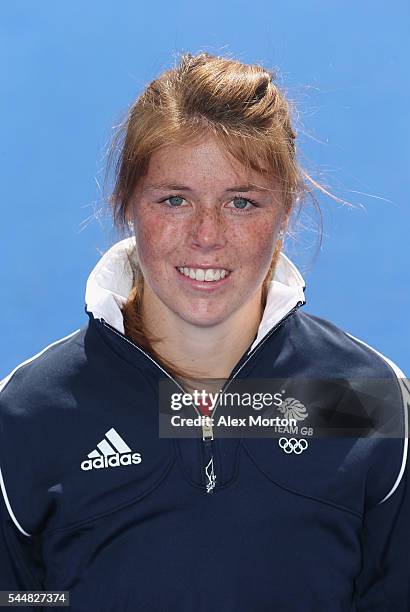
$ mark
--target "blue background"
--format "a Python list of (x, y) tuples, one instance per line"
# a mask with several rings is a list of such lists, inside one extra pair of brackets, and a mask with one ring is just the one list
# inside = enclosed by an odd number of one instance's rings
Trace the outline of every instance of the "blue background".
[(228, 54), (247, 63), (257, 62), (280, 71), (280, 83), (297, 106), (300, 160), (312, 175), (326, 184), (334, 194), (355, 204), (351, 209), (317, 193), (324, 216), (324, 234), (321, 250), (317, 252), (317, 217), (308, 205), (297, 239), (289, 242), (287, 254), (299, 265), (307, 283), (305, 310), (330, 320), (394, 360), (408, 374), (410, 370), (408, 313), (410, 304), (408, 264), (410, 122), (408, 63), (410, 40), (410, 10), (407, 0), (397, 0), (392, 6), (380, 1), (301, 1), (291, 3), (235, 0), (224, 2), (44, 2), (10, 2), (0, 10), (1, 106), (2, 127), (1, 152), (1, 318), (0, 377), (42, 348), (85, 324), (84, 293), (87, 276), (105, 249), (117, 240), (102, 191), (106, 147), (114, 126), (143, 87), (160, 72), (173, 64), (178, 52)]

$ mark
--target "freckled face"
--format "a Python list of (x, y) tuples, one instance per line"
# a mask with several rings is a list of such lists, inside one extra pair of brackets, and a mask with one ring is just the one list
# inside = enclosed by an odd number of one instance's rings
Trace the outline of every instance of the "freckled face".
[[(178, 317), (194, 325), (209, 326), (223, 322), (260, 295), (262, 284), (271, 263), (277, 237), (284, 215), (277, 183), (264, 177), (255, 171), (248, 171), (236, 160), (226, 154), (213, 137), (207, 137), (194, 145), (169, 145), (155, 152), (151, 157), (146, 175), (140, 180), (133, 197), (130, 216), (134, 222), (139, 260), (145, 283), (144, 301), (148, 295), (150, 307), (170, 310)], [(200, 269), (226, 270), (224, 279), (209, 282), (185, 276), (177, 268)], [(250, 183), (256, 183), (262, 190), (255, 190)], [(248, 190), (237, 190), (238, 186), (249, 186)]]

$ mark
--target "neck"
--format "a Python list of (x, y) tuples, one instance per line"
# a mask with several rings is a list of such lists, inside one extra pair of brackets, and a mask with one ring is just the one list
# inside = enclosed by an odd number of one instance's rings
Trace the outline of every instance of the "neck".
[(142, 311), (145, 328), (160, 339), (155, 344), (155, 349), (161, 356), (182, 369), (195, 372), (195, 375), (201, 378), (228, 378), (236, 364), (252, 343), (257, 333), (262, 315), (260, 290), (245, 304), (228, 319), (212, 326), (202, 327), (190, 323), (179, 317), (169, 309), (158, 307), (157, 298), (146, 285), (143, 296)]

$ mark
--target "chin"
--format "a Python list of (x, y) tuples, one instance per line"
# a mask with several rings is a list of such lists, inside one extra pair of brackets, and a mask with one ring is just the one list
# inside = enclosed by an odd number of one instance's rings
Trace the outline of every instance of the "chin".
[(192, 313), (180, 312), (176, 311), (177, 315), (186, 322), (192, 325), (205, 328), (207, 327), (211, 327), (220, 323), (225, 319), (226, 319), (228, 315), (219, 315), (219, 316), (208, 314), (203, 314), (202, 316), (197, 313)]

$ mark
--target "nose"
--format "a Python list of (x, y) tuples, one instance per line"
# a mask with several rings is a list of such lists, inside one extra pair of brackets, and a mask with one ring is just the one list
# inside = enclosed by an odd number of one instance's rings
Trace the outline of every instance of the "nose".
[(207, 207), (203, 206), (198, 209), (192, 222), (191, 233), (193, 247), (205, 249), (213, 249), (223, 247), (226, 243), (226, 226), (222, 215), (216, 207)]

